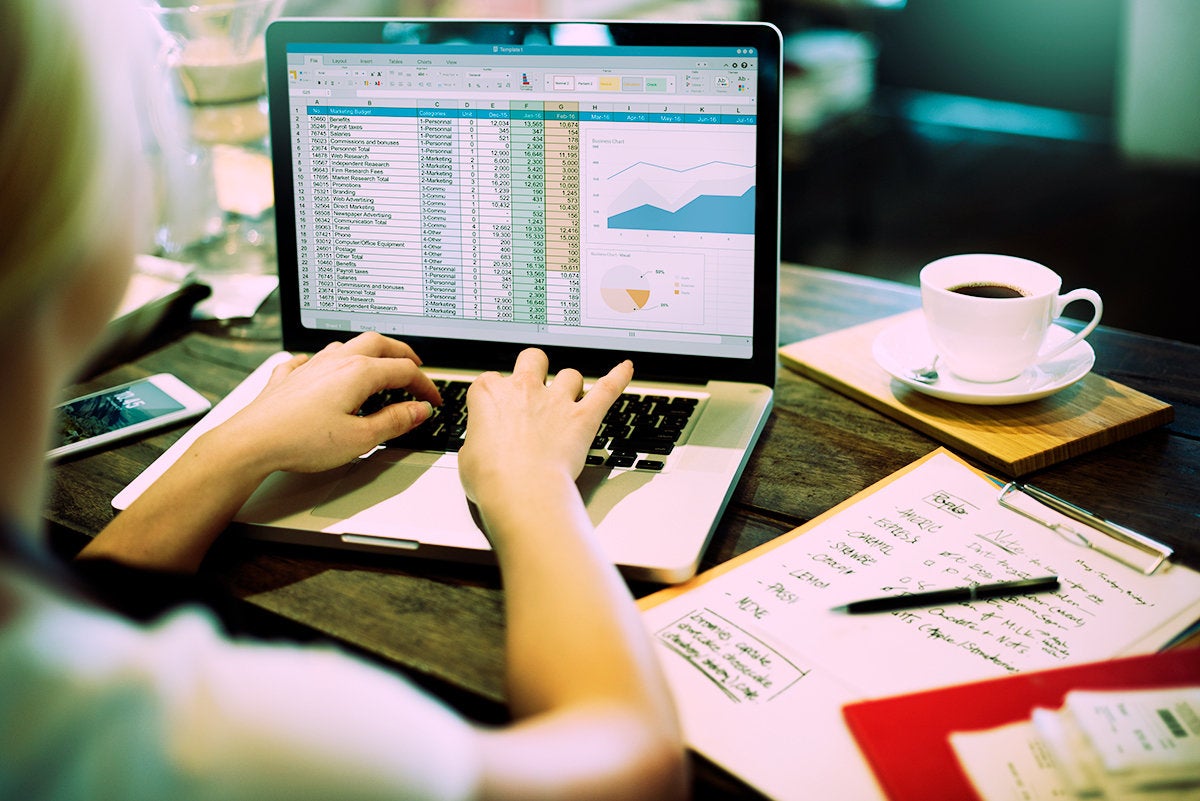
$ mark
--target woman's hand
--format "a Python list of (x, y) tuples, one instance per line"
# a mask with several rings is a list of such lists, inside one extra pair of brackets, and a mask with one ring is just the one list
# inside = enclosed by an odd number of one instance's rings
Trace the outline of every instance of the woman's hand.
[(633, 366), (628, 360), (618, 365), (583, 394), (583, 378), (575, 369), (563, 369), (547, 387), (548, 358), (541, 350), (528, 348), (518, 356), (512, 375), (506, 378), (495, 372), (484, 373), (473, 384), (467, 395), (469, 413), (465, 441), (459, 456), (459, 469), (468, 497), (482, 504), (493, 495), (505, 498), (511, 485), (539, 481), (540, 477), (565, 475), (573, 481), (582, 469), (587, 451), (605, 414), (632, 378)]
[[(431, 404), (441, 404), (441, 398), (432, 381), (420, 370), (420, 360), (407, 344), (375, 333), (364, 333), (344, 343), (333, 343), (311, 357), (297, 356), (276, 368), (263, 392), (251, 403), (211, 434), (238, 440), (240, 453), (250, 446), (267, 471), (315, 472), (343, 465), (385, 441), (411, 430), (431, 416)], [(368, 397), (383, 389), (405, 388), (419, 400), (393, 404), (362, 417), (356, 413)]]
[[(419, 370), (420, 360), (406, 344), (375, 334), (363, 334), (345, 343), (331, 345), (310, 358), (297, 357), (275, 369), (261, 395), (227, 421), (199, 437), (171, 468), (81, 551), (82, 558), (106, 558), (149, 569), (190, 572), (196, 570), (214, 540), (262, 481), (275, 470), (315, 472), (343, 465), (386, 440), (406, 432), (430, 417), (430, 403), (440, 403), (440, 396), (430, 379)], [(356, 413), (368, 396), (384, 389), (404, 387), (421, 400), (391, 405), (363, 418)]]

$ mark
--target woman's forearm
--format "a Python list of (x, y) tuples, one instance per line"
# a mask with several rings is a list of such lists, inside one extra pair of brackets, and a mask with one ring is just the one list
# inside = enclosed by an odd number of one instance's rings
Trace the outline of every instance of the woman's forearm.
[[(509, 771), (525, 797), (537, 797), (529, 776), (551, 779), (546, 767), (553, 753), (564, 768), (573, 766), (573, 778), (558, 777), (592, 793), (604, 785), (615, 797), (673, 798), (683, 791), (686, 772), (674, 707), (635, 604), (622, 578), (601, 550), (574, 482), (564, 476), (556, 478), (532, 477), (496, 507), (484, 508), (483, 519), (494, 540), (505, 587), (509, 703), (519, 723), (509, 733), (503, 770), (488, 771), (493, 776)], [(520, 770), (530, 753), (542, 755), (540, 763)]]
[(132, 504), (99, 533), (79, 554), (79, 558), (103, 558), (146, 569), (177, 572), (194, 572), (217, 537), (270, 471), (260, 465), (235, 439), (217, 429), (199, 438), (179, 459)]

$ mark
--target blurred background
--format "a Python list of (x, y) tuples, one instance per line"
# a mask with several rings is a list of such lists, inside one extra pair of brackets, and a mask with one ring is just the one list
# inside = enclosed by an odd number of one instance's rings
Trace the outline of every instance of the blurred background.
[(1200, 318), (1193, 292), (1200, 193), (1200, 2), (1189, 0), (288, 0), (284, 13), (295, 15), (370, 15), (555, 18), (762, 19), (776, 23), (785, 37), (783, 220), (783, 259), (915, 284), (920, 266), (940, 256), (963, 252), (1000, 252), (1041, 261), (1063, 274), (1065, 289), (1088, 285), (1105, 297), (1105, 325), (1192, 342), (1200, 341)]

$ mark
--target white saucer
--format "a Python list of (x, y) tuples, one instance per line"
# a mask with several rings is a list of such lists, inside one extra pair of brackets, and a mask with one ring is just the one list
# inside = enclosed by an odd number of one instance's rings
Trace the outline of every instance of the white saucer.
[[(876, 362), (902, 384), (927, 395), (955, 402), (982, 405), (1016, 404), (1043, 398), (1074, 384), (1088, 374), (1094, 364), (1096, 354), (1086, 341), (1081, 341), (1050, 361), (1026, 369), (1020, 376), (1005, 382), (980, 383), (963, 380), (942, 369), (935, 384), (924, 384), (909, 377), (912, 369), (927, 365), (932, 361), (934, 350), (922, 315), (916, 314), (885, 329), (875, 338), (872, 351)], [(1059, 343), (1073, 336), (1073, 332), (1055, 323), (1047, 333), (1047, 344)]]

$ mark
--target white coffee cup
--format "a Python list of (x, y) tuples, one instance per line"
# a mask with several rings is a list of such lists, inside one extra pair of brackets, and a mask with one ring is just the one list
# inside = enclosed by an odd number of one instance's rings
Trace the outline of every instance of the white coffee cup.
[[(1039, 263), (1016, 257), (991, 254), (962, 254), (939, 259), (926, 265), (920, 272), (922, 305), (930, 337), (939, 357), (938, 366), (969, 382), (994, 383), (1013, 379), (1030, 367), (1047, 361), (1071, 348), (1092, 332), (1099, 322), (1104, 308), (1099, 294), (1090, 289), (1077, 289), (1060, 295), (1062, 280), (1058, 274)], [(1070, 302), (1084, 299), (1095, 307), (1091, 320), (1075, 336), (1051, 347), (1043, 348), (1048, 330)]]

